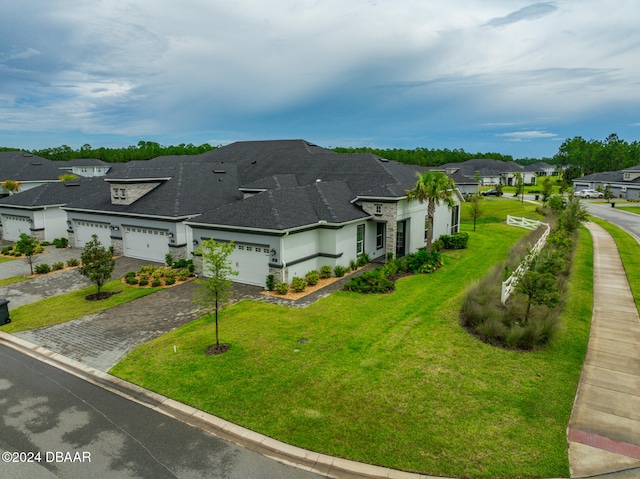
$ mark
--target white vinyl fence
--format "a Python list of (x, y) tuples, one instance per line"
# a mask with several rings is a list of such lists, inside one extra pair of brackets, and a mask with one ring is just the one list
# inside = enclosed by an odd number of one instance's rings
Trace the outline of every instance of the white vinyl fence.
[(507, 216), (507, 224), (531, 230), (534, 230), (541, 226), (545, 226), (546, 230), (515, 271), (507, 280), (502, 283), (501, 302), (505, 303), (515, 288), (519, 279), (527, 270), (532, 260), (545, 245), (550, 229), (549, 224), (534, 220), (519, 217)]

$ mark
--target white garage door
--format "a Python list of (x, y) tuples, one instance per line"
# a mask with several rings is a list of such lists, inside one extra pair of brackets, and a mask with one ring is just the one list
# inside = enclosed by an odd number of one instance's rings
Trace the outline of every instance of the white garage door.
[(164, 263), (166, 254), (169, 252), (169, 242), (168, 231), (148, 228), (125, 226), (123, 238), (125, 256), (135, 258)]
[(242, 243), (235, 243), (235, 249), (230, 258), (232, 268), (239, 273), (237, 276), (229, 278), (234, 281), (249, 284), (261, 286), (265, 286), (266, 277), (269, 273), (269, 248), (265, 246)]
[(30, 224), (28, 217), (9, 215), (3, 215), (3, 239), (10, 241), (19, 241), (21, 232), (31, 236)]
[(105, 248), (109, 248), (111, 245), (111, 231), (108, 223), (103, 223), (80, 220), (75, 220), (76, 232), (76, 247), (83, 248), (87, 242), (92, 241), (92, 235), (97, 235), (100, 242)]

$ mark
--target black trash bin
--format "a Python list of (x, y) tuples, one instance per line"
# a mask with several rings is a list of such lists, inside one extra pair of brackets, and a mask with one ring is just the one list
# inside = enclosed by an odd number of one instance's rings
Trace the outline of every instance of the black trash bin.
[(539, 195), (535, 195), (535, 199), (536, 201), (539, 200)]
[(10, 301), (6, 299), (0, 299), (0, 325), (7, 324), (11, 322), (11, 320), (9, 315), (8, 304)]

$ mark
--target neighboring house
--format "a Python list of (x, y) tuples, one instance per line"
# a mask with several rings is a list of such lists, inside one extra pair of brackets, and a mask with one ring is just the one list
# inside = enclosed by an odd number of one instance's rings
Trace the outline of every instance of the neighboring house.
[[(60, 176), (71, 173), (81, 176), (104, 176), (114, 167), (97, 159), (85, 159), (65, 161), (53, 161), (22, 151), (13, 151), (9, 152), (0, 152), (0, 184), (6, 180), (14, 180), (20, 182), (20, 193), (48, 183), (59, 182)], [(9, 192), (0, 187), (0, 197), (9, 195)]]
[(515, 185), (516, 179), (516, 173), (520, 173), (523, 177), (524, 184), (536, 185), (537, 172), (536, 168), (532, 166), (522, 166), (515, 162), (506, 162), (498, 160), (486, 159), (473, 159), (459, 163), (449, 163), (436, 168), (440, 171), (443, 171), (450, 175), (460, 175), (470, 180), (474, 180), (482, 185), (504, 185), (508, 186)]
[(58, 168), (65, 173), (73, 174), (78, 176), (87, 177), (106, 176), (113, 166), (113, 165), (97, 159), (75, 159), (62, 162), (55, 162), (58, 164)]
[[(67, 184), (45, 185), (18, 202), (18, 195), (0, 200), (0, 214), (26, 217), (33, 220), (30, 232), (38, 231), (43, 239), (56, 236), (62, 224), (72, 246), (82, 247), (95, 233), (105, 246), (111, 246), (116, 254), (163, 263), (168, 252), (176, 259), (189, 258), (204, 240), (234, 241), (235, 249), (230, 259), (239, 274), (234, 280), (248, 284), (263, 285), (268, 274), (273, 273), (279, 281), (289, 281), (323, 265), (345, 265), (366, 252), (372, 259), (385, 257), (389, 253), (402, 256), (424, 246), (427, 204), (407, 201), (406, 191), (414, 187), (417, 169), (370, 154), (338, 154), (301, 140), (239, 142), (196, 156), (163, 157), (120, 164), (103, 177), (78, 178), (76, 187)], [(458, 232), (461, 195), (456, 188), (454, 208), (441, 204), (436, 211), (433, 237)], [(55, 227), (43, 221), (44, 227), (24, 211), (62, 211)], [(63, 198), (65, 191), (82, 193)], [(21, 228), (9, 225), (12, 236)]]
[(602, 189), (602, 192), (609, 184), (612, 194), (616, 197), (624, 199), (640, 199), (640, 165), (620, 171), (612, 172), (601, 172), (588, 175), (572, 180), (576, 192), (586, 189)]
[(21, 233), (25, 233), (36, 238), (40, 241), (51, 241), (56, 238), (67, 237), (67, 213), (60, 208), (68, 202), (91, 194), (94, 190), (94, 182), (79, 179), (63, 183), (59, 182), (47, 183), (12, 196), (5, 197), (0, 202), (0, 216), (1, 228), (0, 232), (2, 239), (10, 241), (17, 241)]

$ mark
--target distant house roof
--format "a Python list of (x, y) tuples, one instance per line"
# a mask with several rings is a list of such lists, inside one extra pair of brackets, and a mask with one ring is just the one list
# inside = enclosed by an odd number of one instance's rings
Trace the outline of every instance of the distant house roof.
[(12, 152), (0, 152), (0, 181), (10, 180), (14, 180), (22, 182), (45, 181), (57, 181), (61, 173), (57, 167), (56, 163), (44, 158), (39, 157), (23, 151), (16, 151)]
[(64, 205), (70, 202), (87, 196), (93, 194), (103, 181), (86, 178), (79, 178), (75, 180), (67, 182), (49, 182), (35, 188), (23, 191), (19, 194), (5, 197), (0, 199), (0, 206), (6, 206), (30, 208), (40, 208), (48, 206)]

